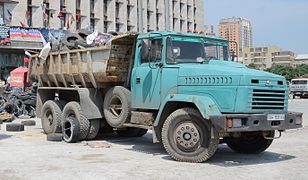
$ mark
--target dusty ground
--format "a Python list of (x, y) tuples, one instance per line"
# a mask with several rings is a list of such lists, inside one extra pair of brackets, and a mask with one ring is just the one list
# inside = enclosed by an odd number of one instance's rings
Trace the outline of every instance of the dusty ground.
[[(5, 125), (2, 125), (0, 132), (0, 180), (36, 179), (40, 180), (45, 179), (142, 179), (254, 179), (307, 179), (308, 175), (308, 131), (307, 126), (299, 130), (293, 130), (285, 132), (282, 138), (275, 141), (271, 147), (265, 153), (258, 155), (249, 155), (234, 153), (229, 148), (224, 145), (220, 145), (216, 155), (208, 162), (201, 164), (182, 163), (171, 160), (160, 144), (152, 144), (151, 139), (151, 132), (141, 138), (118, 138), (113, 136), (103, 137), (95, 141), (111, 143), (112, 148), (90, 148), (85, 142), (74, 144), (48, 142), (43, 134), (37, 119), (37, 127), (27, 127), (25, 132), (19, 133), (11, 133), (5, 132)], [(297, 99), (290, 102), (290, 110), (295, 111), (304, 112), (307, 120), (303, 125), (308, 126), (308, 99), (304, 100)]]

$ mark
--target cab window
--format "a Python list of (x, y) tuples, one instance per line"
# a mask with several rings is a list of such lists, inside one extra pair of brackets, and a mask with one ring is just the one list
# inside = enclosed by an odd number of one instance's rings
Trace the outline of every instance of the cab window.
[(154, 62), (161, 62), (162, 56), (162, 39), (144, 39), (140, 41), (141, 45), (141, 64), (145, 63)]

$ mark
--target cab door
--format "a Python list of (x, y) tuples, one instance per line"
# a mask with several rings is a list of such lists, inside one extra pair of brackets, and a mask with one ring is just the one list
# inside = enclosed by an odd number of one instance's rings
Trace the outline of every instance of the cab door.
[(141, 39), (137, 41), (136, 48), (135, 64), (132, 73), (131, 81), (132, 99), (132, 108), (139, 109), (158, 109), (160, 104), (160, 100), (161, 78), (162, 69), (159, 67), (162, 62), (162, 38), (156, 38), (148, 39)]

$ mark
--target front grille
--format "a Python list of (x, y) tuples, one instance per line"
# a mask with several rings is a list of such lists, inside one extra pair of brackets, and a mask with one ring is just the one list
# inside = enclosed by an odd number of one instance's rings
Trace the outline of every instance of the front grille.
[(284, 110), (286, 106), (285, 102), (286, 92), (287, 91), (281, 90), (253, 90), (252, 96), (252, 100), (251, 105), (252, 110)]

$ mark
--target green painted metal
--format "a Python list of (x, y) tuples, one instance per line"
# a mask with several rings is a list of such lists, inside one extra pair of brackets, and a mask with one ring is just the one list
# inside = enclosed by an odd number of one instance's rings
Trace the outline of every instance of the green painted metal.
[[(285, 78), (281, 76), (261, 71), (250, 69), (241, 64), (229, 61), (217, 60), (211, 60), (202, 62), (169, 64), (166, 62), (167, 56), (167, 44), (170, 39), (182, 40), (186, 42), (203, 42), (204, 46), (213, 45), (228, 47), (228, 41), (220, 38), (198, 34), (167, 32), (155, 32), (138, 35), (135, 55), (135, 60), (132, 72), (132, 79), (131, 83), (132, 91), (132, 109), (158, 110), (158, 115), (155, 123), (157, 126), (165, 105), (169, 102), (185, 102), (195, 104), (204, 118), (208, 119), (210, 116), (231, 113), (251, 114), (255, 113), (276, 112), (287, 112), (288, 106), (288, 92)], [(142, 43), (144, 39), (162, 39), (161, 61), (141, 63)], [(195, 39), (200, 37), (200, 41)]]
[[(168, 102), (180, 102), (191, 103), (195, 105), (198, 108), (204, 119), (210, 119), (210, 115), (211, 116), (217, 115), (215, 116), (221, 115), (221, 113), (219, 107), (218, 107), (216, 102), (210, 97), (206, 96), (191, 95), (183, 94), (171, 94), (167, 96), (162, 103), (162, 107), (164, 107)], [(160, 120), (160, 116), (161, 116), (163, 112), (163, 108), (162, 108), (159, 111), (159, 112), (155, 121), (154, 126), (157, 126)]]

